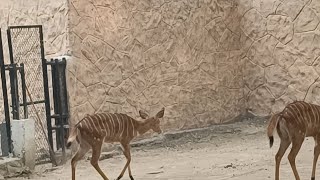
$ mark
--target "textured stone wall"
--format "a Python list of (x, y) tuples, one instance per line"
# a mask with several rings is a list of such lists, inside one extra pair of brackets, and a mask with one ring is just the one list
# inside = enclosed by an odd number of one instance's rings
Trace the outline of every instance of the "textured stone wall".
[[(67, 54), (69, 49), (68, 42), (69, 44), (68, 23), (68, 5), (67, 0), (1, 0), (0, 7), (0, 25), (4, 48), (4, 54), (5, 62), (9, 63), (10, 59), (9, 58), (8, 46), (6, 32), (8, 26), (35, 25), (39, 24), (43, 26), (45, 52), (46, 58), (56, 57), (57, 56)], [(26, 73), (32, 71), (31, 66), (36, 72), (26, 74), (26, 82), (33, 97), (33, 100), (40, 100), (38, 95), (43, 93), (42, 81), (43, 80), (35, 77), (42, 77), (42, 71), (37, 71), (41, 66), (39, 61), (39, 66), (27, 62), (25, 68)], [(45, 155), (47, 147), (44, 136), (40, 130), (40, 124), (36, 123), (36, 130), (35, 134), (37, 150), (36, 154), (37, 160)], [(2, 123), (4, 119), (3, 98), (1, 90), (0, 95), (0, 123)], [(29, 118), (37, 119), (33, 110), (29, 105)], [(44, 108), (38, 108), (38, 112), (41, 118), (45, 116)], [(9, 82), (7, 79), (8, 94), (9, 100), (11, 99)], [(30, 60), (34, 59), (30, 53), (26, 51), (26, 56)], [(20, 41), (21, 45), (30, 44), (31, 41), (28, 43)], [(20, 49), (33, 49), (25, 46)], [(45, 122), (45, 117), (41, 119)]]
[[(0, 26), (3, 40), (5, 61), (8, 64), (10, 60), (9, 57), (6, 32), (8, 26), (27, 25), (43, 25), (46, 58), (55, 57), (61, 55), (67, 54), (69, 47), (68, 20), (68, 5), (67, 0), (1, 0), (0, 7)], [(4, 119), (2, 95), (2, 91), (1, 90), (0, 101), (0, 122)], [(8, 93), (11, 91), (9, 89)], [(1, 82), (0, 85), (1, 88)]]
[(166, 107), (165, 116), (162, 125), (165, 130), (172, 130), (202, 127), (232, 119), (241, 113), (245, 108), (245, 100), (243, 90), (243, 65), (242, 50), (249, 47), (251, 41), (240, 28), (240, 19), (246, 10), (239, 6), (232, 0), (211, 1), (177, 0), (144, 0), (140, 1), (132, 0), (70, 0), (70, 41), (73, 59), (68, 66), (70, 101), (73, 120), (78, 121), (87, 113), (100, 112), (123, 112), (137, 118), (139, 108), (143, 109), (152, 114), (156, 113), (162, 107)]
[(248, 37), (254, 41), (250, 47), (245, 53), (244, 78), (244, 87), (247, 100), (247, 106), (255, 115), (268, 115), (272, 112), (282, 111), (285, 105), (296, 100), (303, 100), (320, 105), (319, 97), (320, 93), (319, 69), (320, 55), (320, 29), (319, 25), (320, 19), (320, 0), (282, 0), (282, 1), (268, 0), (264, 1), (247, 1), (248, 10), (244, 13), (240, 23), (241, 29), (245, 32)]
[(68, 5), (67, 0), (57, 0), (53, 1), (49, 0), (2, 0), (0, 6), (0, 27), (2, 28), (2, 32), (5, 49), (6, 56), (5, 61), (10, 61), (7, 57), (8, 52), (7, 47), (6, 30), (8, 26), (21, 25), (33, 25), (38, 24), (43, 25), (44, 36), (45, 44), (45, 53), (48, 58), (52, 57), (66, 54), (68, 51), (68, 41), (69, 43), (68, 34)]
[(154, 114), (162, 107), (166, 107), (165, 117), (162, 124), (166, 130), (195, 128), (228, 121), (248, 109), (255, 114), (264, 116), (282, 109), (284, 105), (297, 99), (320, 104), (319, 99), (320, 48), (320, 0), (140, 0), (60, 0), (56, 1), (42, 0), (4, 0), (0, 5), (0, 27), (6, 29), (7, 25), (44, 24), (46, 57), (66, 54), (71, 50), (72, 59), (68, 63), (68, 83), (72, 120), (77, 121), (87, 113), (100, 112), (125, 112), (137, 118), (139, 108)]

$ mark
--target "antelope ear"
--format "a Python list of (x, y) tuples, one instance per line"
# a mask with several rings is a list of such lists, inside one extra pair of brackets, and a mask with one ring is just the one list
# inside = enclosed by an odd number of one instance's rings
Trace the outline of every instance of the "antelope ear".
[(141, 110), (139, 110), (139, 114), (142, 119), (146, 119), (150, 116), (149, 115)]
[(162, 108), (156, 115), (157, 118), (162, 118), (164, 115), (165, 108)]

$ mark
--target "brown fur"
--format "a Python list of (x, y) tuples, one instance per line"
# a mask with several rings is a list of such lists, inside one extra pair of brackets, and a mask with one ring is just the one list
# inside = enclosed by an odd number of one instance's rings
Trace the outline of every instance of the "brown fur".
[(124, 114), (117, 114), (103, 113), (88, 115), (85, 117), (74, 126), (71, 131), (68, 139), (67, 146), (70, 146), (73, 141), (77, 139), (80, 145), (79, 149), (73, 158), (71, 162), (72, 170), (72, 180), (75, 180), (75, 170), (77, 162), (92, 148), (92, 153), (91, 164), (98, 172), (102, 176), (104, 180), (108, 180), (107, 176), (103, 173), (98, 164), (99, 156), (100, 158), (102, 144), (105, 142), (120, 142), (123, 148), (123, 152), (127, 160), (127, 162), (124, 167), (117, 179), (118, 180), (122, 177), (126, 169), (128, 169), (129, 176), (131, 180), (133, 180), (131, 172), (130, 164), (131, 160), (130, 147), (130, 141), (139, 134), (143, 134), (151, 129), (155, 132), (160, 133), (162, 132), (160, 128), (160, 121), (159, 119), (163, 117), (164, 113), (164, 108), (153, 117), (149, 118), (147, 114), (139, 111), (141, 117), (146, 120), (142, 121), (138, 121)]
[(315, 180), (315, 173), (318, 157), (320, 153), (320, 106), (313, 104), (308, 103), (301, 101), (297, 101), (287, 105), (282, 112), (276, 114), (271, 117), (267, 131), (267, 134), (270, 140), (270, 146), (272, 146), (273, 140), (273, 134), (275, 127), (277, 130), (277, 132), (281, 141), (279, 149), (275, 157), (276, 162), (275, 179), (279, 180), (279, 173), (280, 163), (282, 158), (290, 144), (292, 144), (291, 150), (288, 156), (288, 158), (296, 180), (300, 180), (300, 178), (296, 168), (295, 160), (298, 153), (305, 138), (306, 137), (313, 137), (316, 143), (314, 150), (314, 154), (313, 167), (312, 171), (311, 180)]
[(267, 130), (267, 134), (269, 138), (270, 143), (270, 147), (274, 146), (273, 145), (274, 140), (273, 135), (274, 130), (276, 127), (278, 123), (279, 117), (280, 119), (280, 114), (278, 113), (273, 115), (272, 115), (270, 119), (271, 119), (268, 126)]

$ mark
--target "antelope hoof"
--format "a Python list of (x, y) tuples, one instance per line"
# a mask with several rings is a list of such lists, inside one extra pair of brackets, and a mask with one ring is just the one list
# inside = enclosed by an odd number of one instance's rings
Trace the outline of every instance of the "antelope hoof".
[[(129, 175), (131, 176), (129, 176), (131, 180), (134, 180), (133, 176)], [(313, 178), (313, 180), (314, 180), (314, 179)]]
[(315, 177), (311, 177), (311, 180), (315, 180)]

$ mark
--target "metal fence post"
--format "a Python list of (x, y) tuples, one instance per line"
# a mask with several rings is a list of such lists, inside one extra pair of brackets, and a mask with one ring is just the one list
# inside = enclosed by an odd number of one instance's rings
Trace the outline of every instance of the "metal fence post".
[(6, 76), (5, 69), (3, 51), (3, 46), (2, 42), (1, 29), (0, 30), (0, 60), (1, 72), (2, 88), (4, 105), (5, 119), (6, 125), (7, 141), (8, 145), (8, 149), (9, 153), (12, 153), (12, 148), (11, 131), (10, 117), (9, 108), (8, 98), (7, 87)]
[(24, 63), (21, 63), (20, 66), (21, 81), (22, 85), (22, 93), (23, 99), (24, 115), (24, 119), (27, 119), (28, 117), (28, 111), (27, 102), (26, 89), (25, 74), (24, 67)]

